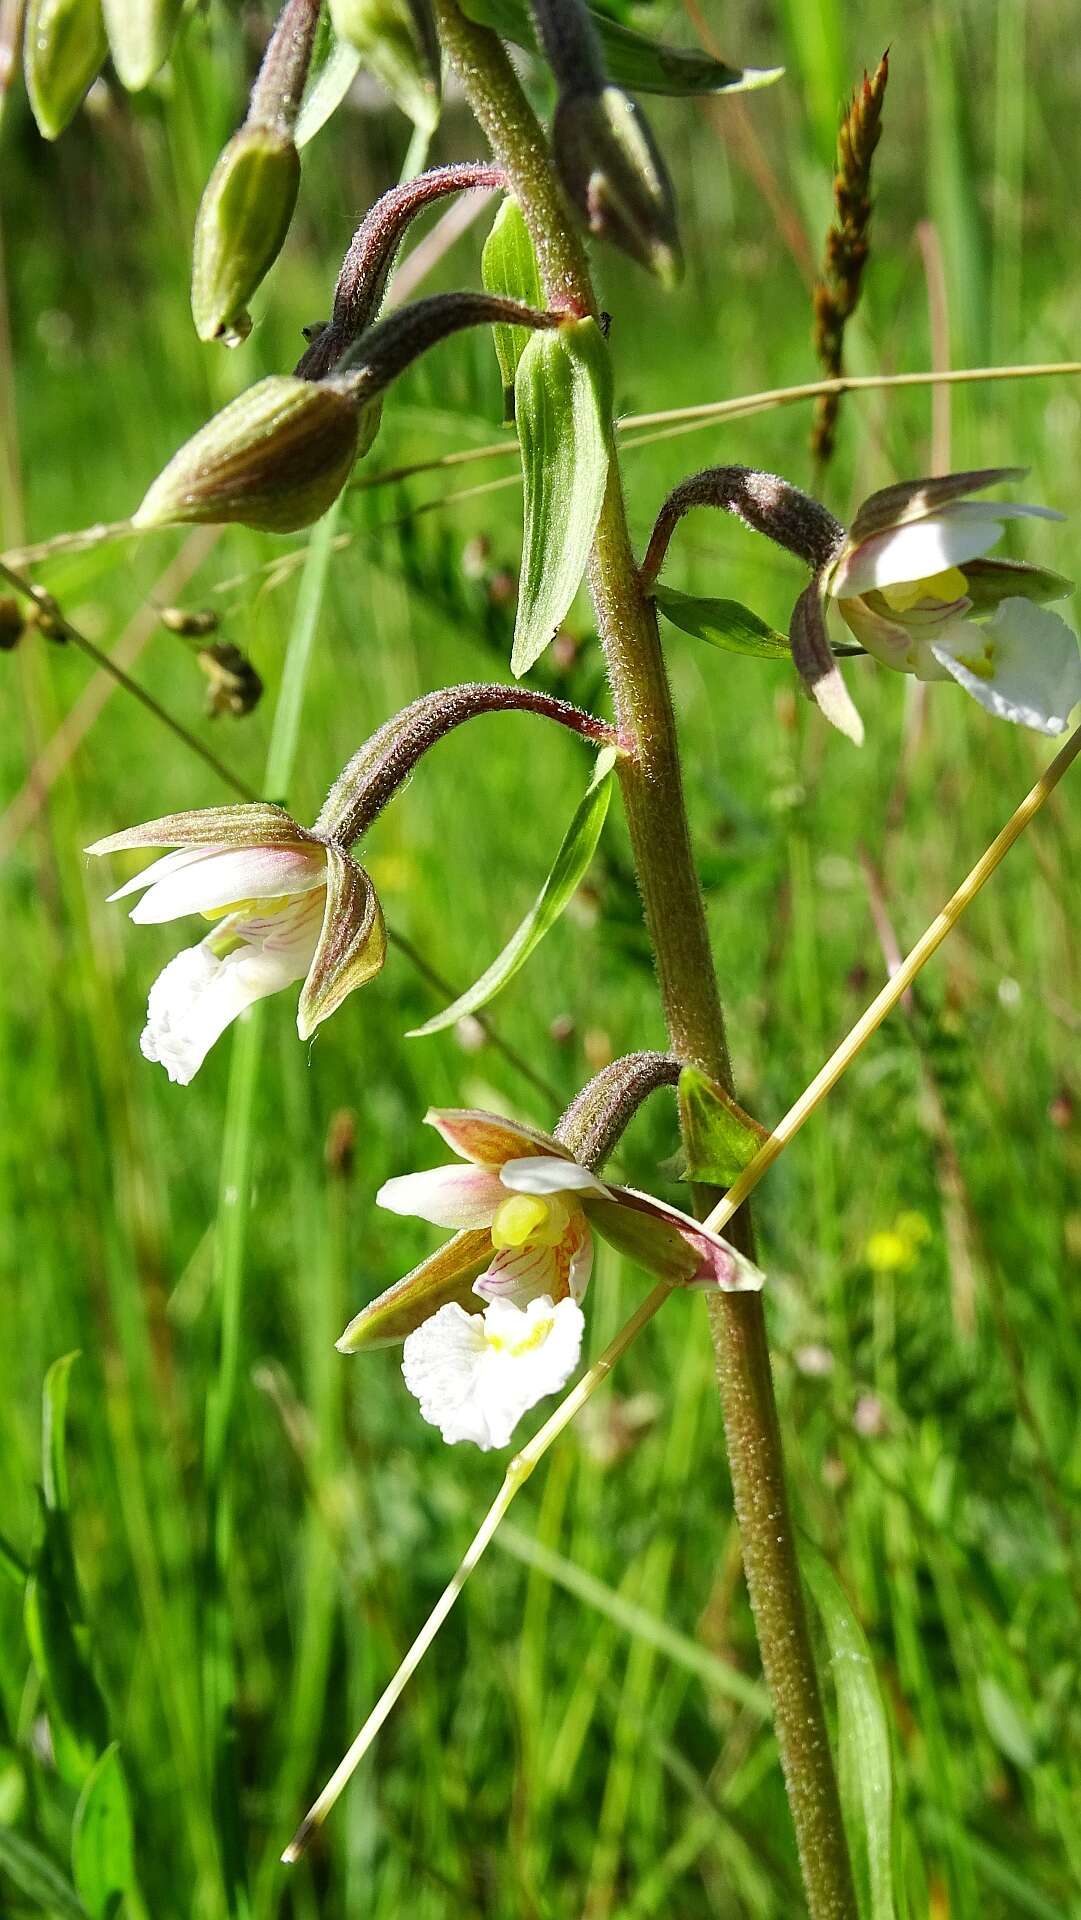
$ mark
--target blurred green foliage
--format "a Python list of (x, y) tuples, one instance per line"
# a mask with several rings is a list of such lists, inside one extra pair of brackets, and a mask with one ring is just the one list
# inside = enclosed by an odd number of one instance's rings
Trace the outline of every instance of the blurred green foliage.
[[(608, 1055), (664, 1039), (617, 807), (579, 898), (490, 1014), (552, 1090), (552, 1103), (476, 1034), (404, 1040), (442, 1001), (401, 955), (303, 1051), (282, 995), (179, 1090), (137, 1053), (145, 994), (179, 929), (131, 929), (80, 848), (130, 821), (227, 797), (204, 766), (75, 651), (32, 635), (2, 660), (0, 1271), (7, 1322), (0, 1385), (0, 1910), (17, 1915), (107, 1910), (121, 1873), (128, 1920), (291, 1916), (789, 1916), (800, 1909), (796, 1863), (743, 1590), (702, 1301), (675, 1299), (521, 1498), (505, 1550), (494, 1549), (307, 1863), (287, 1873), (276, 1856), (441, 1589), (500, 1471), (421, 1425), (390, 1353), (343, 1361), (331, 1343), (351, 1313), (431, 1247), (431, 1233), (373, 1209), (380, 1180), (437, 1157), (419, 1121), (428, 1104), (501, 1104), (542, 1125)], [(782, 1415), (797, 1514), (850, 1598), (875, 1663), (893, 1748), (897, 1913), (962, 1916), (1081, 1915), (1078, 1795), (1078, 1205), (1081, 973), (1070, 889), (1081, 841), (1067, 783), (898, 1014), (767, 1181), (758, 1207)], [(1081, 43), (1052, 0), (871, 0), (859, 9), (732, 0), (717, 31), (726, 58), (789, 70), (779, 86), (743, 100), (649, 106), (680, 197), (688, 279), (670, 298), (611, 255), (598, 262), (623, 411), (677, 406), (811, 378), (809, 282), (829, 211), (830, 128), (845, 94), (889, 42), (892, 68), (865, 301), (848, 346), (854, 372), (929, 365), (928, 262), (940, 261), (952, 363), (1068, 359), (1081, 322), (1074, 235)], [(240, 119), (257, 41), (246, 9), (212, 5), (189, 20), (162, 81), (133, 101), (102, 88), (55, 147), (39, 142), (17, 85), (0, 128), (4, 308), (0, 309), (0, 531), (3, 547), (127, 513), (177, 445), (244, 384), (294, 364), (303, 323), (322, 318), (355, 221), (404, 164), (406, 125), (369, 90), (307, 148), (297, 223), (235, 355), (198, 345), (187, 305), (191, 222), (212, 161)], [(883, 977), (864, 859), (907, 946), (1028, 788), (1046, 744), (987, 719), (954, 688), (916, 689), (864, 661), (846, 669), (868, 727), (862, 755), (825, 731), (782, 662), (737, 659), (667, 630), (689, 794), (743, 1102), (767, 1125), (796, 1095)], [(290, 804), (304, 819), (364, 734), (429, 686), (507, 669), (521, 502), (507, 462), (356, 487), (343, 508), (306, 682)], [(40, 575), (101, 646), (125, 645), (136, 678), (259, 787), (305, 545), (230, 530), (217, 541), (171, 533), (52, 562)], [(393, 923), (459, 987), (497, 952), (536, 892), (589, 767), (577, 744), (523, 716), (488, 719), (443, 743), (372, 833), (366, 856)], [(1065, 379), (955, 389), (947, 417), (953, 466), (1026, 462), (1028, 496), (1079, 512), (1079, 389)], [(397, 388), (361, 479), (498, 439), (502, 393), (489, 340), (469, 335), (440, 348)], [(625, 460), (634, 531), (643, 540), (664, 491), (692, 466), (739, 459), (810, 482), (806, 408), (655, 440)], [(931, 394), (922, 390), (848, 398), (826, 496), (841, 514), (873, 487), (930, 467)], [(801, 579), (779, 554), (702, 514), (682, 528), (665, 577), (690, 593), (735, 596), (782, 630)], [(72, 1827), (86, 1766), (49, 1733), (50, 1676), (29, 1659), (21, 1585), (32, 1557), (76, 1697), (120, 1753), (72, 1869)], [(145, 611), (171, 603), (214, 607), (269, 689), (253, 716), (208, 722), (192, 652)], [(599, 705), (602, 674), (582, 600), (538, 680)], [(620, 1172), (654, 1186), (676, 1149), (674, 1103), (658, 1097), (624, 1141)], [(41, 1387), (51, 1364), (78, 1347), (66, 1408), (67, 1477), (41, 1465)], [(594, 1351), (640, 1296), (642, 1276), (604, 1259), (588, 1296)], [(432, 268), (429, 289), (477, 283), (486, 213)], [(452, 93), (432, 158), (476, 156), (480, 139)], [(1027, 528), (1025, 556), (1071, 572), (1071, 531)], [(229, 1376), (233, 1398), (225, 1454), (207, 1455), (203, 1427)], [(251, 1140), (227, 1124), (230, 1077), (255, 1083)], [(249, 1148), (254, 1186), (245, 1239), (229, 1179)], [(677, 5), (637, 15), (689, 40)], [(136, 1880), (124, 1867), (126, 1792), (134, 1813)], [(720, 1687), (701, 1649), (747, 1684)]]

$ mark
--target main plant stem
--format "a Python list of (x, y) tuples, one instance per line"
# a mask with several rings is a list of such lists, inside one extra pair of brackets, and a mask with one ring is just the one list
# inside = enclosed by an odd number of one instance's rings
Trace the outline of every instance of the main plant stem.
[[(744, 1566), (766, 1676), (812, 1920), (855, 1920), (856, 1905), (836, 1782), (801, 1586), (784, 1475), (782, 1447), (761, 1298), (756, 1294), (729, 1294), (711, 1300), (710, 1316)], [(623, 797), (671, 1045), (681, 1059), (699, 1065), (731, 1089), (732, 1078), (723, 1017), (686, 813), (676, 728), (653, 603), (642, 590), (629, 536), (618, 465), (614, 453), (590, 568), (590, 583), (621, 730), (634, 744), (619, 766)], [(582, 314), (598, 312), (585, 253), (552, 170), (546, 141), (498, 38), (464, 18), (455, 0), (434, 0), (441, 37), (529, 225), (549, 302)], [(750, 1242), (750, 1222), (743, 1214), (743, 1241)]]

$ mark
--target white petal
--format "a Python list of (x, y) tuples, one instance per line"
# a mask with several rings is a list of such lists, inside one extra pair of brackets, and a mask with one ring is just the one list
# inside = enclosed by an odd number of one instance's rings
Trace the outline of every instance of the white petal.
[(506, 1195), (495, 1169), (470, 1164), (462, 1166), (447, 1166), (393, 1178), (383, 1184), (376, 1196), (377, 1204), (397, 1214), (417, 1217), (437, 1225), (455, 1228), (477, 1228), (490, 1226), (497, 1209)]
[(1002, 600), (991, 619), (980, 625), (969, 622), (959, 631), (934, 643), (935, 656), (959, 684), (993, 715), (1053, 736), (1066, 730), (1072, 709), (1081, 699), (1081, 656), (1077, 637), (1058, 615), (1021, 597)]
[[(322, 916), (317, 898), (311, 909), (305, 901), (266, 922), (235, 916), (198, 945), (177, 955), (157, 978), (149, 994), (147, 1024), (140, 1039), (145, 1058), (163, 1064), (172, 1081), (187, 1085), (224, 1029), (252, 1003), (304, 977), (310, 963)], [(242, 944), (220, 958), (217, 950), (225, 938), (239, 939)], [(272, 927), (267, 937), (261, 937), (261, 928)]]
[(522, 1415), (542, 1398), (561, 1389), (578, 1363), (584, 1326), (582, 1311), (570, 1298), (555, 1305), (544, 1296), (521, 1309), (504, 1300), (494, 1301), (482, 1315), (471, 1315), (455, 1303), (442, 1308), (405, 1340), (402, 1371), (408, 1388), (418, 1400), (423, 1417), (439, 1429), (447, 1443), (469, 1440), (484, 1450), (505, 1446)]
[(590, 1170), (571, 1160), (563, 1160), (548, 1156), (537, 1156), (506, 1161), (500, 1170), (500, 1178), (504, 1187), (516, 1192), (543, 1196), (569, 1192), (584, 1192), (607, 1197), (610, 1191)]
[(972, 503), (959, 503), (967, 509), (960, 513), (957, 507), (875, 534), (843, 557), (830, 583), (831, 594), (848, 598), (876, 588), (920, 580), (984, 554), (1000, 539), (1005, 519), (1015, 517), (1017, 510)]
[(236, 901), (279, 897), (326, 886), (326, 857), (321, 849), (255, 847), (218, 851), (197, 860), (188, 859), (154, 882), (130, 916), (138, 924), (159, 923), (196, 912), (213, 912)]
[(219, 854), (227, 850), (224, 844), (220, 846), (190, 848), (181, 848), (162, 855), (108, 896), (110, 903), (147, 888), (182, 868)]

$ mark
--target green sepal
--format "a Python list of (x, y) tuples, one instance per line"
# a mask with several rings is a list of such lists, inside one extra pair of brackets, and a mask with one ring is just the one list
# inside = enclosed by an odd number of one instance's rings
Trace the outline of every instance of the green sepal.
[(486, 1302), (473, 1292), (473, 1281), (487, 1268), (492, 1256), (492, 1241), (489, 1229), (469, 1229), (459, 1233), (355, 1315), (336, 1344), (340, 1352), (351, 1353), (399, 1343), (443, 1306), (454, 1302), (471, 1312), (483, 1312)]
[[(516, 300), (535, 309), (542, 309), (545, 304), (539, 269), (532, 243), (520, 206), (509, 194), (502, 201), (482, 251), (481, 268), (483, 285), (488, 292)], [(530, 329), (498, 323), (493, 328), (493, 339), (503, 387), (505, 421), (514, 420), (514, 383), (519, 362), (531, 335)]]
[(197, 333), (204, 342), (223, 338), (231, 344), (246, 336), (252, 323), (246, 306), (278, 256), (290, 226), (300, 183), (300, 158), (292, 137), (274, 128), (246, 124), (227, 143), (210, 176), (199, 207), (194, 230), (191, 305)]
[(586, 319), (532, 335), (519, 361), (515, 382), (515, 407), (524, 481), (524, 532), (519, 594), (511, 664), (515, 677), (524, 675), (546, 649), (569, 610), (582, 579), (601, 509), (609, 467), (612, 377), (607, 346), (594, 320)]
[(557, 104), (552, 137), (556, 169), (572, 203), (592, 233), (622, 250), (670, 289), (683, 273), (674, 193), (665, 163), (642, 110), (627, 92), (608, 84), (598, 91), (561, 96)]
[(692, 1064), (683, 1068), (678, 1085), (681, 1130), (686, 1153), (685, 1180), (728, 1189), (751, 1162), (769, 1136), (768, 1130), (755, 1121), (722, 1086)]
[(682, 631), (721, 649), (742, 655), (773, 659), (790, 658), (791, 650), (787, 636), (775, 630), (745, 606), (734, 600), (701, 598), (658, 584), (652, 588), (657, 605), (669, 621)]
[(408, 1037), (424, 1037), (443, 1030), (487, 1004), (513, 978), (563, 912), (577, 890), (593, 858), (609, 805), (616, 750), (609, 747), (600, 752), (591, 785), (576, 809), (549, 874), (531, 908), (499, 955), (465, 993), (420, 1027), (411, 1031)]
[(24, 29), (24, 70), (28, 99), (40, 133), (49, 141), (57, 139), (71, 121), (104, 62), (108, 47), (100, 0), (29, 0)]
[(362, 65), (359, 49), (334, 35), (328, 15), (324, 15), (303, 94), (294, 132), (296, 146), (302, 150), (331, 118), (346, 97)]
[[(611, 82), (632, 92), (682, 96), (754, 89), (771, 83), (781, 76), (783, 69), (735, 68), (699, 50), (684, 50), (668, 46), (589, 8), (589, 19), (601, 45), (604, 70)], [(526, 0), (461, 0), (462, 8), (469, 18), (496, 31), (501, 37), (534, 51), (538, 44)]]

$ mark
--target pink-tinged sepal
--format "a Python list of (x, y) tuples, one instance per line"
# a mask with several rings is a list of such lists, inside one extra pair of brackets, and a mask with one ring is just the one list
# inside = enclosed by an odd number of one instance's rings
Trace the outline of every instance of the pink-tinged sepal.
[(456, 1303), (470, 1313), (482, 1313), (484, 1304), (473, 1291), (473, 1283), (486, 1266), (491, 1250), (491, 1236), (485, 1231), (465, 1231), (458, 1234), (404, 1277), (363, 1308), (351, 1321), (335, 1345), (344, 1354), (398, 1343), (447, 1304)]
[(688, 1285), (718, 1287), (726, 1291), (761, 1291), (765, 1275), (733, 1247), (689, 1216), (633, 1189), (617, 1188), (611, 1201), (594, 1201), (589, 1204), (590, 1223), (616, 1250), (656, 1275)]
[(326, 846), (326, 901), (320, 939), (300, 996), (297, 1022), (300, 1039), (306, 1039), (339, 1007), (348, 995), (381, 970), (386, 956), (386, 933), (380, 902), (368, 875), (349, 855), (334, 845)]
[(458, 1157), (481, 1165), (499, 1167), (506, 1162), (552, 1154), (565, 1161), (570, 1159), (569, 1152), (547, 1133), (484, 1111), (455, 1109), (433, 1110), (425, 1115), (426, 1124), (432, 1125)]
[(214, 846), (236, 848), (248, 846), (301, 847), (319, 844), (315, 835), (298, 825), (284, 809), (271, 803), (253, 802), (210, 808), (176, 812), (105, 837), (86, 848), (86, 853), (95, 856), (145, 848), (204, 848)]

